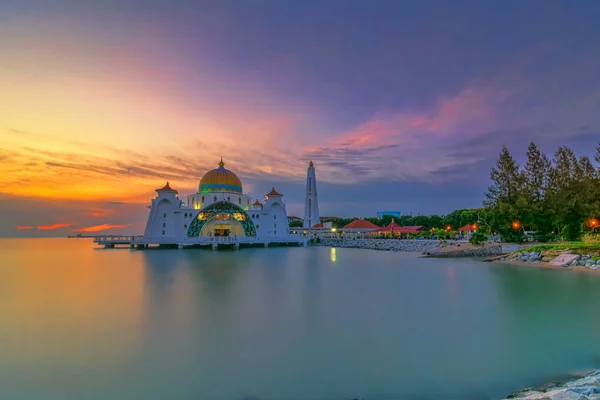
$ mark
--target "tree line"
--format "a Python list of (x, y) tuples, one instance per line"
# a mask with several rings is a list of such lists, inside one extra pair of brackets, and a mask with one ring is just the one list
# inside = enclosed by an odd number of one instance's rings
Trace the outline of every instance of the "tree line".
[(548, 240), (555, 237), (570, 240), (579, 240), (584, 232), (596, 229), (600, 215), (600, 143), (596, 148), (594, 156), (595, 166), (589, 156), (584, 155), (577, 158), (573, 150), (565, 146), (560, 146), (551, 159), (541, 151), (535, 143), (531, 142), (528, 148), (525, 165), (521, 169), (505, 145), (501, 151), (496, 165), (490, 172), (491, 184), (486, 194), (483, 213), (485, 229), (491, 232), (497, 232), (506, 238), (517, 239), (527, 230), (536, 232), (537, 240)]

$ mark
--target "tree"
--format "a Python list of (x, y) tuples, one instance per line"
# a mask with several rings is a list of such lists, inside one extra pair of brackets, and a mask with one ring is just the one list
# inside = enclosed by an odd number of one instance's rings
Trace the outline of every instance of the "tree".
[(294, 227), (299, 227), (299, 228), (303, 227), (303, 221), (300, 219), (296, 219), (298, 220), (293, 220), (289, 222), (289, 227), (293, 228)]
[(532, 202), (538, 202), (542, 200), (546, 190), (548, 178), (548, 173), (551, 167), (551, 163), (547, 156), (538, 149), (538, 148), (533, 141), (529, 145), (527, 155), (527, 160), (524, 168), (525, 186), (528, 200)]
[(559, 192), (567, 188), (578, 173), (578, 164), (577, 159), (573, 151), (565, 146), (560, 146), (556, 152), (553, 159), (553, 167), (550, 172), (549, 176), (550, 180), (550, 185), (553, 191)]
[(600, 144), (598, 144), (596, 148), (596, 153), (594, 157), (595, 161), (599, 164), (598, 168), (600, 171)]
[(597, 178), (598, 174), (591, 161), (588, 156), (581, 156), (578, 162), (578, 170), (577, 170), (579, 174), (578, 179), (580, 181), (584, 181), (591, 180)]
[(503, 147), (497, 162), (496, 167), (491, 169), (490, 176), (492, 184), (488, 189), (484, 205), (495, 207), (499, 206), (501, 202), (513, 203), (520, 189), (523, 178), (519, 171), (519, 167), (505, 145)]

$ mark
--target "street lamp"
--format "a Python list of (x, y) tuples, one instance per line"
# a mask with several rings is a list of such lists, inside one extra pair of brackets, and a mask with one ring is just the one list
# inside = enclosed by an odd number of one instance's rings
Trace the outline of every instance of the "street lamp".
[(513, 229), (519, 229), (520, 227), (520, 223), (518, 221), (514, 221), (513, 223), (512, 221), (512, 225)]
[(600, 221), (597, 220), (599, 219), (593, 218), (588, 221), (588, 224), (592, 230), (594, 230), (600, 226)]

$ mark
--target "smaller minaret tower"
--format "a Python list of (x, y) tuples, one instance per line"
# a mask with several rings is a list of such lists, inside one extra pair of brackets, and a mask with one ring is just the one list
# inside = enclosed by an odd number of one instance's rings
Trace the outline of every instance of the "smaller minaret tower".
[(304, 224), (304, 228), (310, 228), (320, 222), (320, 221), (317, 192), (316, 179), (315, 170), (313, 161), (310, 161), (309, 166), (307, 170), (307, 180), (305, 201)]

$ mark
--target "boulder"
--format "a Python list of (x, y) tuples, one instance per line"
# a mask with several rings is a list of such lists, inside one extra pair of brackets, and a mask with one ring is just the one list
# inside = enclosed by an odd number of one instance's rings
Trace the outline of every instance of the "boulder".
[(550, 260), (550, 264), (558, 266), (564, 266), (569, 265), (575, 261), (575, 262), (579, 259), (579, 255), (569, 254), (563, 253), (551, 261)]

